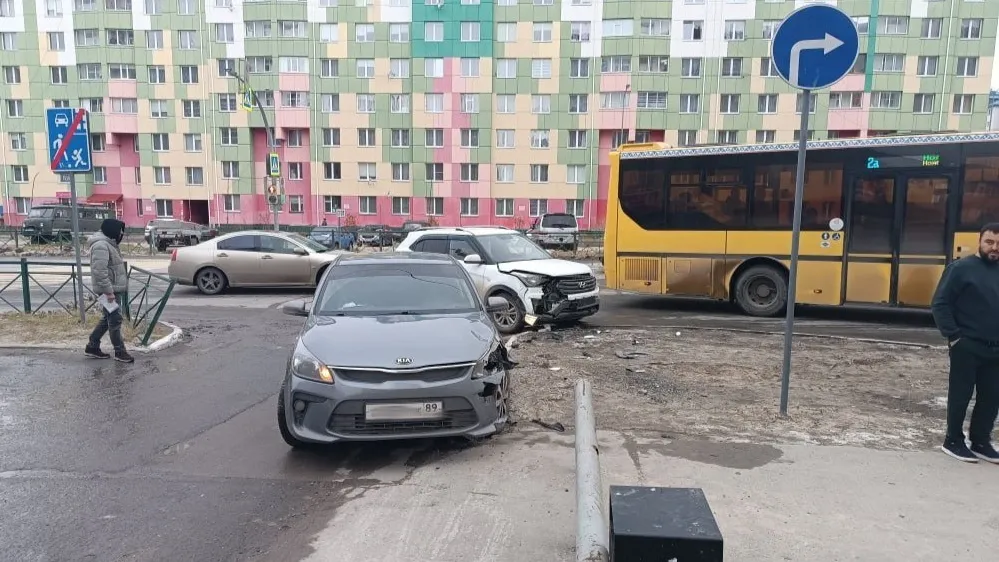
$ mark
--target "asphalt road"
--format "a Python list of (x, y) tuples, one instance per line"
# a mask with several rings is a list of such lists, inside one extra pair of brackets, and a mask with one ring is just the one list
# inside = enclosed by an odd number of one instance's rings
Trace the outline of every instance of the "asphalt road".
[[(185, 343), (153, 356), (140, 356), (135, 366), (83, 359), (77, 352), (0, 352), (0, 542), (4, 560), (228, 561), (336, 559), (344, 537), (354, 536), (350, 547), (359, 560), (402, 560), (411, 552), (433, 553), (437, 560), (567, 560), (571, 557), (572, 509), (571, 449), (542, 444), (537, 434), (519, 432), (476, 446), (451, 441), (339, 447), (313, 453), (291, 453), (276, 432), (275, 399), (289, 349), (302, 320), (275, 311), (284, 301), (309, 294), (301, 291), (236, 291), (221, 297), (203, 297), (191, 288), (181, 287), (164, 318), (185, 327), (190, 335)], [(689, 328), (730, 328), (766, 331), (779, 330), (781, 321), (744, 318), (718, 304), (606, 294), (601, 312), (587, 323), (597, 327), (662, 325)], [(925, 314), (885, 316), (863, 312), (804, 310), (798, 325), (802, 332), (938, 343)], [(415, 551), (396, 543), (397, 555), (371, 551), (371, 543), (356, 538), (368, 533), (411, 537)], [(356, 500), (375, 490), (380, 501), (398, 502), (381, 515), (374, 506), (359, 513)], [(409, 515), (390, 530), (380, 522), (402, 512)], [(426, 521), (433, 505), (440, 505), (440, 521)], [(451, 520), (459, 514), (476, 523), (466, 527)], [(481, 553), (486, 547), (498, 549), (486, 558)], [(313, 542), (316, 537), (329, 536), (331, 543)], [(441, 527), (432, 533), (419, 532), (427, 526)], [(422, 484), (408, 484), (417, 472)], [(555, 467), (532, 476), (539, 467)], [(341, 509), (353, 515), (343, 521)], [(539, 512), (548, 523), (537, 524)]]

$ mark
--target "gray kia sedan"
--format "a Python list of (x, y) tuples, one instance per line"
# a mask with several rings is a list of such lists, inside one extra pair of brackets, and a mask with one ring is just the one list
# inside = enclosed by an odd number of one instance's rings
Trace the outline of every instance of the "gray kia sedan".
[(424, 253), (346, 254), (329, 266), (320, 280), (313, 301), (293, 301), (283, 306), (284, 313), (307, 317), (288, 363), (278, 402), (278, 425), (283, 439), (292, 447), (352, 440), (378, 440), (453, 436), (484, 437), (500, 431), (508, 420), (509, 357), (490, 313), (506, 302), (483, 305), (466, 270), (450, 256)]

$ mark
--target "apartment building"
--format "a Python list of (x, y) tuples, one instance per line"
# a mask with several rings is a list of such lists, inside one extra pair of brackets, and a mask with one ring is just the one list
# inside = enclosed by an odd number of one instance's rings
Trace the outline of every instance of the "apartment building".
[[(67, 179), (48, 170), (44, 116), (46, 107), (77, 106), (90, 110), (95, 172), (78, 177), (80, 200), (113, 205), (128, 224), (137, 226), (159, 215), (216, 223), (263, 224), (271, 219), (265, 202), (266, 116), (276, 136), (286, 197), (280, 218), (283, 224), (317, 224), (341, 208), (349, 223), (395, 225), (432, 216), (439, 224), (498, 224), (520, 228), (542, 212), (574, 212), (583, 228), (600, 228), (604, 220), (610, 151), (624, 139), (675, 144), (791, 142), (798, 137), (800, 97), (776, 76), (769, 58), (770, 39), (781, 19), (806, 1), (767, 0), (0, 0), (0, 167), (0, 194), (7, 224), (17, 224), (33, 205), (68, 198)], [(863, 48), (851, 75), (814, 97), (811, 139), (946, 130), (986, 129), (999, 2), (967, 0), (841, 0), (835, 3), (856, 18)], [(264, 108), (246, 111), (234, 71), (251, 86)]]

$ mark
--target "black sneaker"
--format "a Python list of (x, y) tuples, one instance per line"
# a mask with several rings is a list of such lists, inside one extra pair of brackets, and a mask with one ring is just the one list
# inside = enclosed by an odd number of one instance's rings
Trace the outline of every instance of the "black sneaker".
[(971, 463), (977, 463), (978, 460), (962, 439), (962, 440), (948, 440), (941, 446), (941, 450), (946, 454), (960, 461)]
[(987, 462), (995, 464), (999, 464), (999, 454), (990, 443), (982, 443), (980, 444), (971, 444), (970, 451), (974, 456)]
[(134, 357), (130, 355), (130, 354), (123, 350), (124, 351), (116, 351), (114, 354), (114, 360), (125, 363), (134, 363)]
[(107, 359), (111, 357), (111, 355), (107, 353), (102, 351), (99, 346), (97, 347), (92, 347), (88, 344), (85, 348), (85, 355), (88, 357), (98, 359)]

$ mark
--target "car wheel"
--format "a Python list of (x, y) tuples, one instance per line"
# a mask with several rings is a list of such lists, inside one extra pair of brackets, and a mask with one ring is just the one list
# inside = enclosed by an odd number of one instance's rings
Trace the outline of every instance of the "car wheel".
[(508, 371), (504, 376), (502, 382), (498, 387), (495, 394), (496, 400), (496, 404), (497, 420), (495, 424), (497, 434), (501, 432), (508, 426), (510, 411), (509, 399), (510, 379), (510, 375)]
[(518, 333), (523, 329), (525, 322), (525, 313), (520, 300), (505, 292), (500, 292), (490, 295), (505, 299), (507, 303), (506, 308), (502, 311), (493, 313), (493, 318), (500, 332), (506, 335)]
[(308, 449), (312, 444), (301, 440), (294, 436), (288, 426), (285, 405), (285, 394), (286, 388), (283, 382), (278, 396), (277, 415), (278, 426), (281, 436), (285, 443), (294, 449)]
[(735, 285), (735, 292), (734, 299), (738, 307), (747, 315), (759, 317), (775, 317), (785, 310), (788, 298), (788, 282), (783, 272), (774, 267), (765, 265), (758, 265), (749, 268), (740, 275)]
[(222, 292), (227, 287), (227, 279), (224, 273), (219, 269), (212, 267), (208, 267), (199, 271), (196, 276), (195, 281), (198, 288), (201, 293), (207, 295), (216, 295)]
[(189, 238), (189, 245), (192, 246), (199, 244), (199, 240), (197, 237), (193, 236)]
[(164, 252), (168, 249), (169, 245), (168, 243), (164, 242), (159, 242), (157, 246), (158, 251), (160, 252)]

